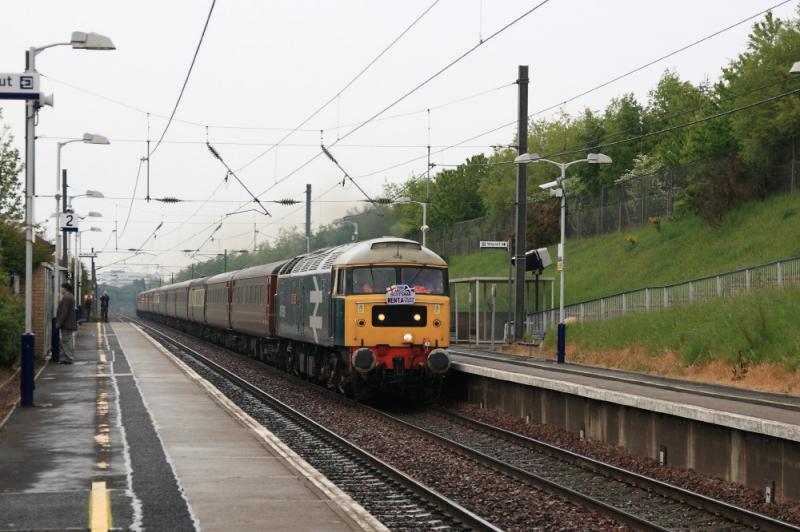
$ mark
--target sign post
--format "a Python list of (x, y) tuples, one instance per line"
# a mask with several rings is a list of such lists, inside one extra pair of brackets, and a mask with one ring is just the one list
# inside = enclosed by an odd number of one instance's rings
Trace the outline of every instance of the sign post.
[[(504, 327), (504, 335), (509, 344), (511, 343), (513, 338), (513, 329), (510, 328), (512, 321), (512, 295), (513, 291), (512, 280), (513, 249), (511, 240), (507, 240), (505, 241), (480, 241), (479, 245), (480, 249), (507, 249), (509, 254), (508, 265), (509, 263), (508, 284), (508, 313), (506, 323), (508, 327)], [(494, 287), (496, 297), (496, 286), (495, 289)]]

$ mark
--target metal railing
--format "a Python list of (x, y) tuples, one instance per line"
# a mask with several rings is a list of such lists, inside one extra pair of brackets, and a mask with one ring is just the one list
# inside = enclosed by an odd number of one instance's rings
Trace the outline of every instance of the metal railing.
[[(751, 267), (695, 279), (679, 283), (661, 286), (650, 286), (633, 291), (620, 293), (565, 306), (565, 317), (583, 321), (610, 319), (631, 313), (659, 310), (670, 306), (696, 303), (715, 298), (728, 297), (743, 294), (755, 289), (800, 284), (800, 256)], [(552, 309), (527, 315), (526, 328), (528, 333), (533, 335), (540, 334), (555, 326), (559, 320), (559, 308)]]

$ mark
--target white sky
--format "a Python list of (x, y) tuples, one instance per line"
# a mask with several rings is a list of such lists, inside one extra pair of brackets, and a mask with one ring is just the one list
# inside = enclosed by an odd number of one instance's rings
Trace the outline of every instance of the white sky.
[[(162, 220), (165, 227), (144, 248), (166, 252), (133, 258), (126, 263), (159, 264), (172, 271), (191, 262), (187, 255), (166, 250), (197, 247), (210, 236), (216, 221), (249, 197), (234, 180), (217, 188), (226, 172), (204, 146), (208, 124), (210, 140), (233, 169), (238, 169), (285, 134), (264, 128), (292, 128), (333, 95), (433, 2), (429, 0), (395, 2), (282, 0), (218, 0), (202, 49), (176, 118), (203, 125), (174, 122), (151, 162), (151, 196), (212, 201), (193, 216), (201, 203), (166, 204), (136, 200), (119, 249), (138, 247)], [(111, 138), (111, 146), (71, 145), (63, 149), (62, 166), (68, 169), (72, 195), (96, 188), (109, 198), (75, 200), (76, 212), (100, 211), (105, 217), (84, 222), (104, 231), (83, 235), (83, 247), (103, 248), (117, 222), (121, 232), (148, 132), (145, 111), (168, 116), (177, 97), (211, 1), (3, 0), (0, 30), (0, 71), (22, 72), (25, 48), (68, 40), (71, 30), (96, 31), (113, 38), (117, 51), (93, 52), (60, 47), (44, 51), (36, 61), (45, 91), (55, 93), (55, 107), (41, 109), (37, 131), (37, 195), (53, 195), (56, 183), (56, 139), (96, 132)], [(352, 176), (376, 173), (358, 181), (370, 194), (379, 195), (385, 182), (395, 182), (424, 171), (428, 135), (425, 109), (514, 82), (519, 63), (531, 66), (530, 112), (550, 106), (773, 5), (780, 0), (628, 1), (552, 0), (385, 114), (423, 112), (367, 125), (331, 150)], [(536, 4), (539, 0), (442, 0), (355, 84), (297, 134), (238, 174), (250, 188), (259, 193), (318, 153), (321, 127), (326, 145), (378, 111), (494, 31)], [(567, 112), (604, 108), (610, 98), (631, 91), (642, 100), (668, 67), (693, 83), (719, 76), (721, 66), (743, 50), (752, 21), (564, 107)], [(515, 119), (517, 88), (510, 86), (479, 97), (431, 111), (431, 142), (435, 150)], [(253, 223), (259, 224), (259, 239), (276, 237), (279, 228), (304, 223), (303, 208), (266, 204), (274, 218), (249, 213), (228, 217), (204, 252), (252, 247)], [(321, 157), (262, 196), (261, 200), (302, 199), (306, 183), (312, 183), (314, 198), (340, 181), (342, 175), (330, 161)], [(342, 216), (363, 196), (350, 184), (325, 194), (311, 211), (314, 226)], [(513, 126), (433, 156), (434, 163), (459, 163), (468, 156), (513, 140)], [(23, 103), (2, 101), (3, 114), (22, 153), (24, 140)], [(44, 221), (55, 208), (52, 197), (36, 200), (36, 221)], [(112, 237), (98, 264), (120, 260)], [(151, 115), (150, 138), (156, 141), (167, 121)], [(793, 17), (794, 2), (774, 10), (779, 17)], [(68, 86), (78, 86), (136, 109), (119, 105)], [(135, 197), (144, 198), (146, 182), (143, 170)], [(421, 160), (385, 171), (375, 172), (415, 157)], [(218, 128), (213, 126), (239, 126), (263, 129)]]

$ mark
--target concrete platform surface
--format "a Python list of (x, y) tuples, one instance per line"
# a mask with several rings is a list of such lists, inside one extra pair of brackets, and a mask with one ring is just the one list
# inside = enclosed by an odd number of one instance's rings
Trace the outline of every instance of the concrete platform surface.
[(0, 429), (0, 530), (85, 530), (99, 521), (114, 529), (153, 530), (325, 530), (382, 529), (376, 520), (264, 429), (223, 397), (215, 397), (213, 388), (130, 324), (83, 324), (77, 336), (76, 361), (73, 365), (48, 364), (37, 381), (35, 407), (18, 409)]
[(523, 365), (511, 360), (478, 358), (464, 354), (459, 354), (457, 347), (450, 353), (454, 370), (489, 378), (507, 381), (603, 401), (629, 406), (764, 435), (800, 442), (800, 411), (751, 401), (693, 392), (692, 389), (674, 389), (668, 386), (653, 386), (649, 378), (640, 384), (626, 380), (610, 379), (600, 371), (594, 375), (588, 372), (563, 372), (535, 365)]

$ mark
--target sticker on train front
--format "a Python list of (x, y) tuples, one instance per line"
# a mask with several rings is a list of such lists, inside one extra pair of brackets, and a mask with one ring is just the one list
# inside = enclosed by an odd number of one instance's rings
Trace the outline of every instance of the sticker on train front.
[(416, 301), (416, 295), (414, 289), (404, 284), (400, 285), (393, 285), (387, 288), (385, 300), (387, 305), (413, 305)]

